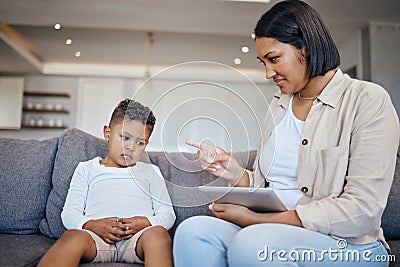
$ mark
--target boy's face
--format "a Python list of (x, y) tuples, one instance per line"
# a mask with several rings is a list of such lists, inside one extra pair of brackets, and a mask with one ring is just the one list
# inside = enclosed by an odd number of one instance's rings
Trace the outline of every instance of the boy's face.
[(100, 162), (107, 167), (124, 167), (133, 166), (141, 158), (149, 139), (151, 126), (143, 124), (142, 121), (125, 119), (125, 120), (112, 124), (112, 127), (104, 126), (104, 135), (105, 139), (108, 143), (108, 156)]

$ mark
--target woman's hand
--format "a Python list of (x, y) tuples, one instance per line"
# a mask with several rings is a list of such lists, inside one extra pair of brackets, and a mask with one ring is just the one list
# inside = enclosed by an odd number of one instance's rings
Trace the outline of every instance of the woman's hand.
[(90, 231), (94, 233), (104, 240), (107, 244), (113, 244), (122, 240), (122, 236), (125, 236), (124, 226), (121, 222), (119, 218), (115, 217), (109, 217), (111, 218), (106, 218), (94, 220), (91, 220), (85, 223), (82, 228)]
[(295, 226), (302, 227), (302, 223), (295, 210), (290, 210), (282, 212), (260, 213), (254, 212), (250, 210), (244, 206), (234, 204), (230, 204), (212, 203), (209, 207), (210, 209), (216, 217), (233, 223), (239, 226), (244, 227), (255, 224), (264, 223), (275, 223), (286, 224)]
[(217, 176), (225, 179), (231, 184), (235, 186), (240, 186), (245, 187), (249, 186), (249, 178), (247, 173), (244, 168), (240, 166), (238, 162), (228, 153), (222, 149), (213, 145), (207, 143), (189, 140), (185, 143), (199, 149), (197, 153), (201, 161), (201, 167), (211, 173)]
[(141, 230), (149, 226), (151, 226), (151, 224), (147, 218), (143, 216), (133, 216), (135, 217), (127, 218), (120, 218), (120, 220), (123, 226), (124, 231), (123, 239), (128, 239)]
[(248, 209), (247, 207), (239, 205), (234, 204), (230, 204), (212, 203), (209, 207), (210, 209), (216, 217), (233, 223), (241, 227), (245, 227), (255, 223), (250, 219), (257, 215), (256, 213)]

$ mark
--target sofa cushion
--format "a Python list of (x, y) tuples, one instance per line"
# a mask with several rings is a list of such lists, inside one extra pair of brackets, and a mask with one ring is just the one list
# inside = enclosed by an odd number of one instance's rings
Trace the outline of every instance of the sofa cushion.
[(41, 141), (35, 140), (24, 140), (4, 138), (0, 138), (0, 149), (3, 156), (0, 159), (0, 201), (1, 205), (0, 214), (0, 233), (30, 234), (39, 232), (39, 222), (44, 217), (45, 211), (46, 203), (51, 187), (51, 177), (53, 168), (53, 164), (56, 153), (58, 137)]
[(400, 239), (400, 213), (398, 212), (400, 200), (400, 193), (399, 195), (400, 189), (400, 146), (399, 146), (396, 163), (395, 172), (392, 185), (388, 199), (387, 205), (383, 214), (382, 219), (382, 226), (384, 233), (385, 239)]
[[(202, 185), (223, 186), (228, 186), (227, 182), (221, 178), (217, 178), (213, 175), (201, 169), (199, 160), (196, 154), (175, 152), (171, 153), (161, 152), (151, 152), (149, 155), (151, 162), (159, 167), (166, 180), (166, 184), (172, 201), (177, 219), (174, 225), (169, 231), (172, 237), (178, 225), (184, 220), (190, 217), (198, 215), (212, 215), (208, 207), (210, 201), (203, 193), (198, 190), (198, 186)], [(255, 156), (255, 151), (243, 152), (234, 153), (234, 157), (241, 165), (250, 169)]]
[(389, 240), (391, 241), (387, 241), (390, 247), (391, 252), (389, 257), (391, 258), (389, 259), (390, 263), (389, 266), (392, 267), (396, 266), (398, 267), (400, 264), (399, 265), (400, 253), (400, 240)]
[(70, 181), (75, 169), (79, 162), (88, 160), (98, 156), (105, 157), (107, 153), (107, 145), (105, 141), (77, 129), (68, 129), (59, 138), (58, 149), (55, 160), (52, 178), (52, 188), (47, 203), (45, 216), (40, 223), (40, 231), (45, 235), (54, 238), (59, 238), (65, 230), (61, 220), (61, 213), (69, 187)]
[(215, 180), (214, 176), (208, 173), (200, 170), (200, 163), (196, 162), (197, 156), (196, 154), (176, 153), (153, 152), (149, 154), (151, 162), (158, 166), (166, 181), (167, 188), (169, 192), (176, 216), (176, 220), (174, 226), (169, 231), (173, 238), (176, 227), (185, 219), (197, 215), (213, 215), (207, 207), (209, 202), (207, 198), (202, 193), (197, 190), (197, 186), (207, 184)]
[(32, 267), (36, 266), (39, 261), (46, 251), (54, 244), (55, 240), (44, 236), (40, 234), (24, 235), (4, 234), (0, 234), (0, 244), (6, 244), (6, 246), (0, 250), (0, 266), (5, 267), (10, 267), (21, 266)]

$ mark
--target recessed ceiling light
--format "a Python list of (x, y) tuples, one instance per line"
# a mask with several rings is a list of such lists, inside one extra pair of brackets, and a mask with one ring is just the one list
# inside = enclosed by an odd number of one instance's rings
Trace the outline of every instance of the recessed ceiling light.
[(66, 45), (71, 45), (72, 43), (72, 39), (68, 38), (67, 38), (65, 42)]
[(244, 53), (248, 53), (249, 51), (249, 47), (245, 46), (242, 46), (241, 51)]
[(241, 63), (241, 59), (240, 58), (236, 58), (235, 57), (234, 62), (236, 65), (240, 65)]
[(251, 33), (251, 35), (250, 35), (252, 39), (255, 39), (256, 35), (255, 37), (255, 33)]
[(53, 26), (55, 30), (60, 30), (62, 26), (61, 25), (60, 23), (55, 23), (57, 24), (53, 24), (55, 25)]
[(75, 53), (75, 57), (79, 58), (81, 56), (81, 52), (80, 51), (76, 51)]

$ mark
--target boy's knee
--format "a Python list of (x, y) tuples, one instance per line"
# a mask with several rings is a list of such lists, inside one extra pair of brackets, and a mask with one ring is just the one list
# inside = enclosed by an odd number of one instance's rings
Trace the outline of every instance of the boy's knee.
[(168, 231), (165, 228), (161, 226), (155, 226), (148, 229), (142, 233), (141, 238), (142, 238), (148, 241), (164, 242), (168, 243), (172, 243), (172, 241)]
[(82, 242), (87, 242), (92, 240), (90, 234), (81, 230), (72, 229), (65, 231), (61, 237), (60, 236), (60, 241), (67, 242), (76, 242), (80, 244), (84, 243)]

